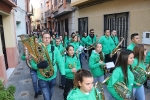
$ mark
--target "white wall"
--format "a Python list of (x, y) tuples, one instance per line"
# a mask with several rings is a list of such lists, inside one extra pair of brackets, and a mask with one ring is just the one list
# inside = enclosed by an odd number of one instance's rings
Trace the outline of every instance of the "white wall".
[(15, 26), (16, 34), (17, 43), (19, 39), (20, 40), (19, 36), (18, 38), (17, 36), (21, 34), (26, 34), (27, 33), (26, 30), (26, 22), (25, 18), (26, 14), (25, 7), (25, 0), (18, 0), (17, 3), (17, 7), (15, 8), (14, 15), (14, 22), (16, 23), (13, 23), (17, 26)]

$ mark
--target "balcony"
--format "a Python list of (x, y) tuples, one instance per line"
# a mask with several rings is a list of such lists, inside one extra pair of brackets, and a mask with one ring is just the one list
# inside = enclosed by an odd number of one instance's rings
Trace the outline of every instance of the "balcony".
[(48, 9), (45, 13), (45, 18), (52, 16), (51, 15), (50, 9), (49, 11)]
[(1, 0), (5, 2), (10, 6), (13, 7), (15, 7), (17, 6), (17, 0)]
[(71, 0), (71, 6), (82, 7), (83, 6), (90, 5), (97, 4), (109, 1), (112, 1), (110, 0)]
[(55, 6), (52, 12), (51, 18), (52, 17), (53, 18), (61, 16), (67, 13), (72, 11), (72, 8), (70, 4), (71, 4), (71, 0), (64, 0), (64, 2), (61, 2), (56, 5), (58, 6)]
[(12, 1), (16, 6), (17, 4), (17, 0), (12, 0)]

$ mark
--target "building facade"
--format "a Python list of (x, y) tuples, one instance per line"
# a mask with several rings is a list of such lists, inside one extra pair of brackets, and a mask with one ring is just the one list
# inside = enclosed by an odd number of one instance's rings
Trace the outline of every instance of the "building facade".
[(13, 19), (15, 19), (14, 12), (15, 14), (15, 9), (12, 8), (17, 6), (17, 0), (1, 0), (0, 3), (0, 78), (3, 79), (4, 83), (6, 83), (8, 78), (7, 73), (6, 69), (7, 71), (9, 68), (13, 68), (17, 66), (18, 62), (18, 54), (16, 38), (15, 24), (15, 20)]
[[(135, 3), (135, 0), (126, 1), (118, 0), (98, 0), (100, 1), (94, 0), (71, 0), (71, 5), (74, 7), (76, 7), (75, 16), (75, 29), (76, 31), (77, 29), (82, 36), (83, 32), (87, 32), (88, 33), (90, 29), (94, 29), (95, 34), (99, 35), (97, 36), (101, 36), (104, 34), (104, 30), (106, 29), (113, 30), (113, 29), (117, 30), (117, 35), (119, 38), (120, 41), (122, 36), (123, 38), (124, 36), (125, 40), (122, 45), (122, 48), (125, 48), (131, 43), (130, 36), (133, 33), (139, 33), (140, 35), (140, 43), (142, 43), (142, 38), (143, 32), (150, 32), (150, 22), (149, 24), (150, 18), (150, 5), (149, 7), (150, 1), (148, 0), (137, 0)], [(149, 45), (145, 45), (148, 47), (149, 51), (150, 49)]]

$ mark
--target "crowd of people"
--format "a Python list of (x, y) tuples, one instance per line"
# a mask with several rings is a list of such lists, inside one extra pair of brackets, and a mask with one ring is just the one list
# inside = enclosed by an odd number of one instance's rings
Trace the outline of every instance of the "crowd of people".
[[(63, 95), (65, 100), (103, 100), (102, 95), (100, 94), (96, 95), (97, 89), (93, 86), (98, 82), (104, 83), (105, 77), (107, 73), (112, 74), (109, 76), (109, 80), (107, 80), (107, 89), (114, 99), (118, 100), (122, 100), (126, 99), (131, 98), (131, 96), (124, 97), (115, 89), (116, 83), (123, 82), (128, 90), (133, 93), (132, 98), (139, 100), (145, 100), (144, 87), (148, 89), (147, 82), (148, 75), (146, 73), (148, 65), (150, 66), (150, 54), (144, 45), (139, 43), (139, 33), (132, 33), (131, 38), (132, 43), (126, 49), (122, 49), (118, 54), (117, 52), (113, 54), (114, 51), (119, 44), (120, 46), (116, 31), (117, 30), (112, 30), (106, 29), (103, 36), (98, 39), (94, 33), (94, 29), (91, 29), (89, 35), (84, 32), (82, 38), (78, 32), (78, 31), (72, 33), (70, 38), (66, 31), (63, 36), (57, 33), (59, 32), (50, 32), (45, 31), (31, 34), (35, 37), (35, 43), (43, 43), (46, 47), (48, 54), (51, 63), (48, 62), (48, 58), (42, 61), (38, 62), (33, 59), (32, 55), (25, 55), (25, 52), (22, 56), (22, 60), (29, 60), (31, 66), (30, 71), (36, 98), (40, 95), (43, 95), (44, 100), (51, 100), (53, 92), (55, 92), (54, 87), (56, 83), (56, 77), (58, 76), (60, 77), (59, 82), (59, 87), (64, 90)], [(40, 69), (44, 70), (50, 67), (47, 66), (52, 66), (53, 70), (53, 75), (50, 77), (46, 77), (42, 74)], [(137, 80), (138, 76), (135, 76), (141, 74), (138, 70), (138, 68), (144, 72), (145, 72), (145, 76), (141, 83)], [(83, 67), (83, 59), (87, 61), (89, 66), (89, 70), (85, 70)], [(112, 62), (115, 64), (115, 68), (107, 69), (106, 63)], [(46, 57), (46, 55), (43, 56)]]

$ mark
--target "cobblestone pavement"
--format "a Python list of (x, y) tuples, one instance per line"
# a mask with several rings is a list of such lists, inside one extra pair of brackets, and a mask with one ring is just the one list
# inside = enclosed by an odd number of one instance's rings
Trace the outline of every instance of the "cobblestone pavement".
[[(27, 66), (25, 61), (20, 60), (20, 62), (14, 71), (9, 79), (7, 84), (5, 85), (7, 86), (12, 84), (12, 85), (16, 86), (16, 90), (15, 97), (16, 100), (44, 100), (43, 97), (44, 96), (40, 96), (36, 99), (34, 99), (34, 93), (33, 89), (32, 82), (29, 69)], [(63, 90), (58, 87), (58, 78), (55, 86), (54, 91), (52, 98), (52, 100), (63, 100)], [(145, 89), (146, 99), (146, 100), (150, 100), (150, 89)], [(105, 92), (106, 100), (113, 100), (108, 92), (107, 93), (105, 86), (104, 88)], [(88, 69), (88, 64), (86, 60), (84, 58), (83, 61), (83, 66), (84, 64), (83, 68), (85, 69)], [(148, 81), (148, 85), (150, 88), (150, 81)]]

